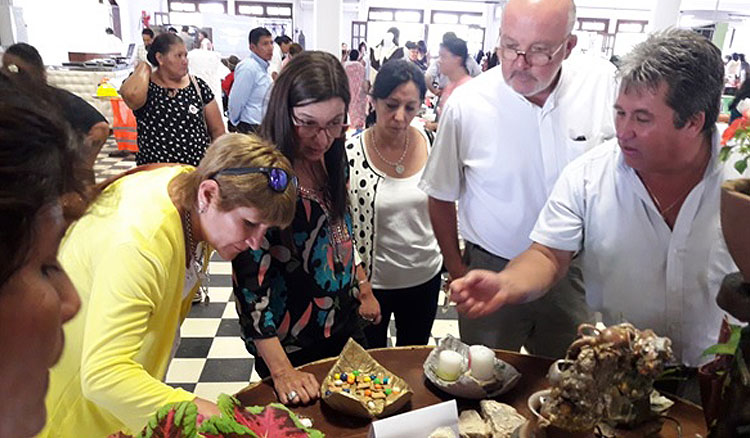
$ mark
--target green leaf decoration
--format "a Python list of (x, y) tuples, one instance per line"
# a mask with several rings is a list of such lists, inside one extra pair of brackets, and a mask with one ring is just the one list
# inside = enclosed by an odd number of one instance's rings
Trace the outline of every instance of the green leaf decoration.
[(243, 409), (238, 406), (235, 409), (235, 417), (236, 421), (252, 430), (258, 435), (264, 438), (321, 438), (325, 435), (317, 430), (304, 427), (295, 414), (282, 404), (277, 403), (273, 403), (266, 406), (256, 406)]
[(242, 406), (238, 399), (230, 395), (222, 393), (218, 396), (217, 401), (217, 405), (222, 415), (232, 418), (234, 415), (235, 406), (236, 407)]
[(733, 356), (737, 351), (740, 341), (742, 328), (737, 325), (730, 325), (731, 333), (729, 340), (725, 343), (716, 344), (706, 349), (702, 354), (703, 356), (716, 355), (726, 355)]
[(731, 153), (733, 147), (731, 146), (725, 146), (720, 149), (719, 157), (722, 162), (726, 162), (728, 159)]
[[(221, 393), (216, 402), (222, 414), (210, 417), (197, 426), (198, 410), (194, 402), (190, 401), (169, 404), (158, 410), (136, 438), (323, 438), (324, 434), (316, 429), (306, 428), (295, 414), (282, 404), (274, 403), (267, 406), (256, 406), (245, 409), (235, 397)], [(107, 438), (135, 438), (121, 432)]]
[(746, 158), (737, 161), (734, 166), (737, 171), (741, 174), (747, 169), (748, 165), (748, 158), (750, 158), (750, 157), (744, 157)]
[(185, 401), (166, 405), (158, 410), (138, 436), (140, 438), (198, 438), (197, 429), (197, 406), (191, 401)]
[(199, 429), (200, 434), (206, 438), (259, 438), (257, 434), (256, 434), (248, 428), (238, 423), (233, 416), (229, 417), (221, 415), (223, 416), (213, 416), (202, 423)]

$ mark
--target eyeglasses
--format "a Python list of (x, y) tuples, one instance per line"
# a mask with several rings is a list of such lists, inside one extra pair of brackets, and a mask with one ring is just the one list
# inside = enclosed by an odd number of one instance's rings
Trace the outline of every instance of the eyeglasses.
[(329, 138), (337, 138), (341, 137), (349, 125), (345, 123), (340, 123), (330, 124), (326, 126), (319, 126), (318, 124), (306, 122), (299, 119), (295, 116), (293, 116), (293, 123), (297, 130), (299, 137), (307, 139), (315, 137), (323, 130)]
[(209, 179), (217, 180), (215, 178), (221, 175), (230, 175), (235, 176), (240, 175), (260, 173), (266, 175), (268, 182), (268, 186), (273, 190), (280, 193), (285, 191), (289, 184), (291, 182), (296, 189), (298, 186), (298, 180), (296, 176), (292, 176), (283, 169), (272, 167), (243, 167), (241, 168), (228, 168), (217, 172), (209, 176)]
[(524, 56), (525, 62), (531, 66), (543, 66), (549, 64), (554, 56), (564, 47), (567, 41), (567, 37), (554, 52), (550, 53), (543, 51), (522, 51), (507, 47), (501, 44), (500, 49), (500, 54), (503, 60), (513, 62), (520, 56)]

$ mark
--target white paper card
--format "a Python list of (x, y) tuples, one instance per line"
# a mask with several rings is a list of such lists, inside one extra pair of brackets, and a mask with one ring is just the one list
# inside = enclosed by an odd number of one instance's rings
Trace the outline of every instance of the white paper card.
[(436, 429), (440, 427), (450, 427), (454, 432), (455, 436), (459, 437), (458, 420), (458, 412), (455, 399), (442, 403), (426, 407), (372, 422), (369, 434), (369, 438), (426, 438)]

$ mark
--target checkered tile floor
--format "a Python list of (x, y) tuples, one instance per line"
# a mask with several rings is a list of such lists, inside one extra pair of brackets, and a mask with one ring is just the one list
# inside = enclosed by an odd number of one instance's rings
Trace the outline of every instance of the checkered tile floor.
[[(166, 383), (188, 390), (203, 398), (214, 400), (219, 393), (234, 393), (246, 386), (248, 382), (260, 380), (253, 368), (253, 357), (247, 352), (239, 334), (239, 324), (231, 288), (231, 264), (214, 255), (209, 267), (209, 303), (195, 304), (181, 327), (181, 343), (166, 375)], [(100, 153), (94, 168), (98, 182), (135, 166), (133, 156), (122, 158), (109, 157), (110, 153), (117, 150), (114, 140), (110, 139)], [(458, 337), (458, 326), (455, 308), (451, 307), (444, 308), (445, 296), (441, 293), (439, 310), (432, 329), (430, 345), (434, 345), (443, 337), (449, 334)], [(395, 323), (391, 320), (389, 331), (389, 345), (395, 345)]]

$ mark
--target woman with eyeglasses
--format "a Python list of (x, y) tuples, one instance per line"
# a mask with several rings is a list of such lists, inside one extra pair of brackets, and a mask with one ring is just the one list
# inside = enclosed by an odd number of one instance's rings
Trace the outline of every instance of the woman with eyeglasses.
[(293, 217), (296, 198), (295, 178), (288, 160), (272, 145), (254, 136), (231, 134), (223, 136), (213, 143), (198, 167), (165, 164), (140, 167), (100, 185), (101, 192), (82, 218), (71, 226), (61, 246), (60, 261), (80, 294), (83, 305), (80, 314), (65, 327), (66, 343), (61, 360), (51, 373), (51, 383), (47, 399), (48, 424), (41, 437), (103, 437), (121, 430), (137, 434), (155, 411), (167, 403), (194, 400), (201, 415), (208, 416), (218, 413), (216, 405), (182, 389), (170, 387), (163, 382), (169, 362), (179, 344), (179, 327), (190, 309), (191, 301), (204, 280), (208, 254), (213, 247), (224, 260), (230, 260), (249, 247), (258, 249), (269, 227), (286, 227)]
[(365, 329), (369, 348), (387, 347), (387, 332), (391, 314), (395, 316), (398, 346), (427, 344), (437, 309), (442, 257), (429, 217), (427, 195), (417, 187), (425, 166), (431, 144), (431, 137), (423, 130), (410, 125), (419, 110), (427, 89), (423, 73), (415, 63), (405, 60), (395, 60), (384, 64), (376, 77), (371, 96), (374, 109), (375, 123), (364, 132), (351, 138), (346, 144), (351, 176), (349, 189), (358, 253), (362, 259), (368, 280), (381, 307), (382, 321)]
[(319, 384), (313, 375), (293, 368), (318, 359), (339, 355), (350, 336), (365, 346), (362, 319), (378, 323), (380, 311), (362, 267), (356, 265), (352, 231), (352, 222), (347, 199), (348, 170), (344, 148), (345, 121), (350, 97), (346, 73), (338, 60), (328, 53), (311, 51), (296, 56), (280, 74), (272, 90), (267, 113), (261, 127), (261, 134), (277, 145), (290, 160), (299, 180), (299, 196), (295, 215), (290, 228), (269, 230), (260, 248), (244, 252), (233, 261), (234, 287), (243, 339), (249, 352), (255, 356), (255, 369), (261, 377), (271, 376), (278, 398), (285, 404), (307, 403), (318, 397)]

